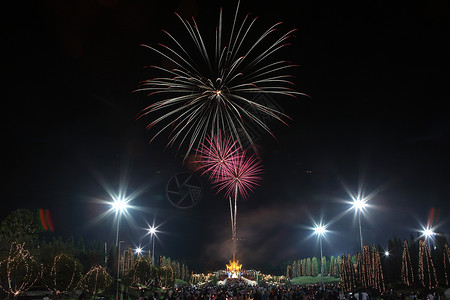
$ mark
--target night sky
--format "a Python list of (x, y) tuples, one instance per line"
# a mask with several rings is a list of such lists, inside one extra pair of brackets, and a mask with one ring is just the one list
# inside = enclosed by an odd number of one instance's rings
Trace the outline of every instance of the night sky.
[[(301, 66), (292, 71), (297, 90), (312, 96), (293, 99), (284, 96), (276, 100), (277, 105), (292, 118), (288, 127), (273, 121), (268, 122), (278, 140), (263, 134), (257, 141), (264, 166), (264, 179), (252, 195), (238, 204), (239, 258), (246, 268), (300, 258), (320, 255), (317, 241), (310, 229), (314, 221), (332, 222), (324, 246), (324, 256), (339, 255), (345, 252), (354, 253), (359, 249), (359, 237), (353, 211), (342, 214), (351, 207), (346, 189), (355, 192), (360, 188), (373, 195), (367, 215), (362, 217), (363, 236), (366, 243), (375, 243), (385, 247), (390, 237), (408, 238), (426, 224), (430, 209), (441, 212), (432, 220), (447, 237), (450, 232), (448, 190), (450, 162), (450, 114), (448, 108), (450, 9), (447, 1), (427, 1), (420, 4), (397, 4), (390, 1), (366, 1), (358, 6), (314, 1), (268, 1), (248, 1), (242, 0), (240, 18), (248, 12), (258, 16), (256, 33), (282, 20), (281, 33), (297, 27), (296, 37), (279, 55)], [(161, 29), (182, 37), (187, 33), (173, 11), (185, 17), (194, 16), (204, 34), (214, 31), (222, 5), (225, 21), (233, 18), (236, 1), (135, 1), (101, 0), (96, 1), (35, 1), (31, 3), (14, 2), (15, 7), (7, 11), (8, 19), (3, 40), (6, 89), (2, 120), (3, 136), (5, 184), (0, 219), (19, 208), (49, 209), (53, 216), (56, 236), (115, 241), (113, 216), (94, 222), (110, 206), (97, 203), (96, 199), (108, 200), (107, 185), (114, 190), (126, 179), (128, 194), (145, 189), (131, 204), (140, 208), (129, 211), (132, 218), (121, 222), (120, 239), (132, 245), (141, 245), (148, 249), (148, 236), (144, 238), (146, 224), (160, 224), (156, 252), (176, 259), (196, 262), (205, 269), (221, 266), (230, 259), (229, 240), (231, 236), (228, 202), (202, 177), (203, 195), (197, 206), (183, 210), (172, 206), (166, 196), (166, 184), (174, 175), (188, 170), (189, 165), (182, 165), (182, 155), (171, 148), (165, 149), (165, 136), (149, 144), (153, 133), (145, 128), (150, 119), (136, 120), (136, 114), (153, 100), (142, 93), (133, 93), (140, 81), (156, 76), (146, 66), (161, 63), (162, 59), (141, 45), (168, 42)]]

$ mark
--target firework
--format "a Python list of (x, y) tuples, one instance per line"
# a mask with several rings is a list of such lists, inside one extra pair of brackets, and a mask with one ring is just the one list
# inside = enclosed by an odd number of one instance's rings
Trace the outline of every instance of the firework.
[(216, 179), (214, 183), (218, 190), (218, 192), (224, 191), (226, 197), (231, 197), (235, 198), (239, 196), (244, 199), (248, 197), (249, 192), (253, 190), (256, 185), (258, 185), (261, 178), (262, 170), (262, 166), (260, 161), (256, 155), (248, 156), (243, 151), (242, 155), (234, 156), (228, 167), (222, 176)]
[(218, 192), (225, 191), (225, 197), (229, 198), (233, 248), (233, 257), (235, 257), (237, 246), (237, 206), (238, 196), (244, 199), (248, 196), (249, 192), (253, 190), (256, 184), (257, 186), (261, 178), (262, 168), (261, 163), (257, 156), (253, 155), (247, 158), (245, 152), (244, 152), (240, 155), (232, 156), (230, 161), (222, 176), (215, 179), (215, 185), (218, 189)]
[(232, 167), (232, 162), (236, 160), (237, 157), (242, 155), (241, 147), (238, 146), (236, 141), (232, 141), (230, 137), (223, 137), (220, 131), (218, 135), (211, 135), (211, 137), (207, 136), (204, 143), (202, 143), (200, 149), (197, 150), (200, 166), (198, 169), (202, 171), (202, 175), (209, 173), (209, 179), (213, 182), (220, 178), (224, 178)]
[(209, 178), (218, 190), (218, 193), (224, 190), (225, 198), (229, 198), (233, 248), (233, 256), (236, 252), (237, 212), (237, 204), (238, 196), (246, 198), (248, 195), (261, 180), (262, 166), (258, 156), (254, 155), (248, 156), (237, 143), (229, 137), (222, 137), (221, 131), (216, 135), (206, 136), (206, 142), (202, 143), (200, 148), (196, 150), (199, 158), (200, 167), (203, 171), (202, 174), (209, 173)]
[(168, 32), (164, 31), (173, 45), (158, 44), (158, 48), (144, 45), (170, 62), (173, 68), (166, 68), (158, 66), (152, 66), (164, 75), (144, 81), (136, 91), (144, 91), (153, 96), (162, 96), (158, 100), (141, 111), (138, 118), (151, 114), (153, 121), (146, 127), (152, 128), (156, 125), (160, 126), (151, 140), (165, 131), (170, 131), (168, 146), (178, 143), (180, 148), (183, 144), (188, 143), (185, 159), (192, 149), (198, 148), (208, 134), (217, 134), (220, 129), (241, 145), (244, 139), (257, 150), (247, 128), (248, 124), (252, 124), (273, 135), (270, 129), (263, 121), (263, 117), (273, 118), (284, 123), (287, 116), (276, 109), (260, 103), (254, 100), (259, 93), (293, 96), (302, 94), (292, 89), (293, 83), (289, 80), (292, 76), (285, 73), (291, 68), (296, 66), (286, 61), (274, 59), (274, 54), (289, 43), (285, 42), (292, 36), (295, 30), (291, 30), (278, 37), (273, 37), (281, 23), (275, 24), (259, 35), (253, 34), (253, 28), (257, 18), (250, 19), (248, 14), (240, 24), (238, 20), (239, 3), (238, 2), (230, 35), (224, 39), (222, 27), (222, 10), (220, 10), (213, 51), (207, 45), (194, 18), (190, 22), (177, 15), (187, 32), (194, 50), (190, 51), (188, 45), (182, 45), (180, 41)]

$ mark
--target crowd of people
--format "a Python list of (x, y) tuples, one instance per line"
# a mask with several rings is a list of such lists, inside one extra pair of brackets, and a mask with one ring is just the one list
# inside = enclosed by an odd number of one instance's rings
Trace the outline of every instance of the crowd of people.
[(370, 289), (351, 292), (344, 292), (339, 285), (334, 283), (322, 285), (319, 284), (302, 286), (300, 285), (265, 285), (251, 286), (246, 284), (241, 280), (232, 279), (234, 280), (228, 280), (226, 285), (218, 286), (178, 286), (172, 289), (168, 289), (164, 291), (148, 291), (141, 294), (140, 300), (374, 300), (378, 299), (389, 300), (441, 300), (445, 299), (435, 292), (427, 294), (413, 293), (410, 295), (403, 295), (390, 290), (384, 293), (380, 293), (375, 290)]

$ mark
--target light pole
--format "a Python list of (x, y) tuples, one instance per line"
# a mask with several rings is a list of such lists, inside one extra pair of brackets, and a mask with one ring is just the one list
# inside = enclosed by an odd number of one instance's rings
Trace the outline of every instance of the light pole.
[(124, 241), (119, 241), (119, 231), (120, 219), (123, 213), (127, 210), (128, 206), (128, 202), (126, 199), (122, 198), (115, 198), (111, 204), (113, 210), (115, 211), (117, 223), (116, 226), (116, 248), (118, 249), (117, 274), (116, 296), (116, 300), (119, 300), (119, 292), (118, 294), (119, 289), (120, 269), (120, 243)]
[(326, 229), (325, 226), (321, 225), (317, 225), (314, 229), (314, 233), (317, 235), (318, 235), (320, 246), (320, 255), (321, 273), (321, 277), (322, 287), (324, 283), (323, 278), (324, 269), (323, 266), (323, 260), (322, 241), (322, 236), (326, 233)]
[(358, 198), (355, 198), (353, 202), (353, 207), (358, 215), (359, 230), (360, 240), (361, 254), (363, 251), (363, 239), (362, 235), (361, 218), (361, 213), (363, 209), (367, 206), (366, 201), (366, 200)]
[[(124, 242), (125, 241), (121, 241), (119, 242), (118, 243), (118, 250), (117, 271), (117, 277), (116, 294), (116, 299), (119, 300), (118, 295), (119, 286), (120, 270), (120, 255), (121, 257), (120, 250), (120, 244)], [(117, 242), (116, 243), (117, 245)]]
[(156, 265), (154, 261), (154, 252), (155, 238), (156, 232), (157, 232), (155, 227), (153, 226), (149, 228), (148, 231), (149, 232), (152, 244), (152, 265), (154, 266)]

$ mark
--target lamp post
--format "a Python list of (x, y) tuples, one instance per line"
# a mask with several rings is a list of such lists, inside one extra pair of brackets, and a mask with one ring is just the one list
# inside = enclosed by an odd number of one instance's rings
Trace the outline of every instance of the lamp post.
[(153, 226), (148, 229), (148, 234), (149, 232), (152, 244), (152, 259), (151, 257), (152, 261), (152, 265), (154, 266), (156, 265), (154, 261), (154, 247), (155, 243), (154, 243), (156, 232), (157, 232), (155, 227)]
[(361, 254), (363, 251), (363, 239), (362, 235), (361, 218), (361, 213), (363, 209), (367, 206), (366, 201), (366, 200), (358, 198), (355, 198), (353, 202), (353, 207), (358, 215), (359, 230), (360, 240)]
[[(117, 277), (116, 294), (116, 299), (119, 300), (118, 295), (119, 286), (120, 270), (120, 259), (121, 255), (120, 250), (120, 244), (124, 242), (125, 241), (121, 241), (119, 242), (118, 243), (118, 250), (117, 271)], [(117, 245), (117, 242), (116, 243)]]
[(321, 277), (322, 287), (324, 283), (323, 278), (324, 269), (323, 266), (323, 260), (322, 241), (322, 236), (326, 233), (326, 229), (325, 226), (321, 225), (316, 225), (318, 226), (314, 227), (314, 232), (317, 236), (318, 235), (320, 246), (320, 255), (321, 273)]
[(124, 241), (119, 241), (119, 233), (120, 219), (122, 215), (126, 210), (128, 207), (127, 200), (123, 198), (115, 198), (111, 204), (112, 208), (115, 212), (116, 217), (117, 221), (116, 228), (116, 247), (118, 250), (118, 258), (117, 265), (118, 263), (117, 271), (117, 275), (116, 296), (116, 300), (119, 300), (119, 292), (118, 294), (119, 289), (120, 269), (120, 243)]

